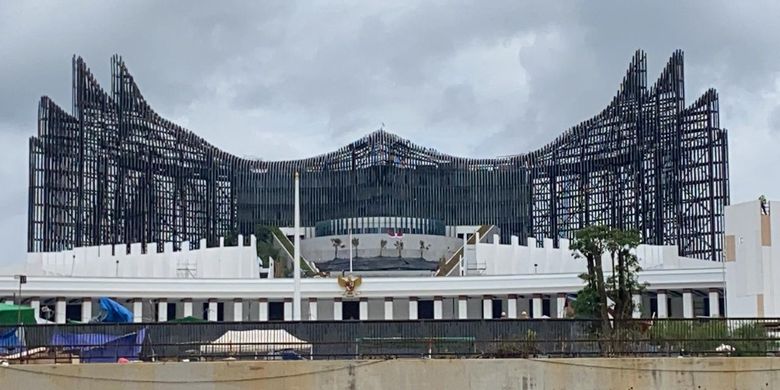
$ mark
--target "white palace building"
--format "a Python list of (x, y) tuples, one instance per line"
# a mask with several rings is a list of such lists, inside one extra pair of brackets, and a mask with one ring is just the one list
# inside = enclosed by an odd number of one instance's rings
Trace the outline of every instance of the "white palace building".
[[(69, 320), (88, 321), (98, 313), (97, 297), (112, 297), (132, 310), (135, 322), (152, 322), (192, 316), (214, 321), (239, 321), (298, 320), (338, 320), (465, 319), (494, 318), (562, 318), (566, 304), (584, 285), (578, 275), (585, 271), (584, 261), (575, 259), (567, 241), (562, 239), (556, 249), (548, 239), (539, 246), (530, 238), (528, 246), (519, 246), (517, 236), (504, 243), (488, 228), (476, 226), (447, 227), (444, 235), (411, 234), (388, 238), (386, 234), (362, 234), (315, 237), (313, 227), (303, 228), (300, 249), (304, 265), (320, 275), (304, 278), (274, 277), (274, 269), (263, 268), (256, 255), (254, 235), (248, 240), (238, 239), (238, 246), (221, 246), (194, 250), (183, 244), (179, 252), (167, 243), (161, 251), (153, 245), (108, 246), (86, 247), (55, 253), (29, 253), (26, 263), (0, 277), (0, 296), (8, 303), (19, 301), (34, 307), (39, 318), (62, 324)], [(711, 317), (780, 317), (780, 213), (771, 214), (770, 204), (753, 201), (726, 207), (723, 263), (679, 256), (677, 247), (640, 245), (636, 252), (642, 267), (639, 280), (648, 284), (646, 292), (633, 298), (641, 304), (634, 317), (680, 318)], [(324, 273), (330, 261), (354, 250), (354, 276), (362, 277), (351, 294), (338, 281), (343, 272)], [(276, 239), (280, 252), (288, 262), (295, 256), (286, 250), (294, 240), (283, 243)], [(456, 260), (445, 272), (424, 266), (441, 261)], [(365, 266), (371, 263), (398, 262), (402, 265), (388, 268)], [(345, 250), (338, 242), (350, 243), (356, 237), (360, 244)], [(20, 286), (18, 275), (27, 275), (27, 282)], [(604, 261), (605, 270), (610, 271), (610, 261)], [(293, 229), (285, 228), (284, 234), (293, 234)], [(424, 265), (416, 267), (407, 258)]]

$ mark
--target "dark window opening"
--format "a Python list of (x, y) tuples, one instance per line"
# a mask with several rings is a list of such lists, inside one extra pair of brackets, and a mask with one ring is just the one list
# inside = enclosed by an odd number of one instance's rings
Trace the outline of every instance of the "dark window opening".
[(343, 301), (342, 304), (342, 320), (360, 320), (359, 313), (359, 302), (355, 301)]

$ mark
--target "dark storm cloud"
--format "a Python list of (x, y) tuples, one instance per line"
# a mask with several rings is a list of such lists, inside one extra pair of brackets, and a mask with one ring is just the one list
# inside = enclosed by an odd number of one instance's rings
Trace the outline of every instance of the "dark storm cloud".
[(82, 55), (105, 88), (109, 88), (109, 57), (116, 52), (124, 57), (148, 101), (162, 115), (189, 128), (211, 142), (238, 155), (269, 159), (299, 158), (332, 150), (385, 124), (387, 129), (414, 141), (453, 154), (479, 157), (523, 153), (544, 144), (571, 126), (598, 113), (612, 98), (636, 48), (648, 52), (648, 78), (652, 83), (675, 48), (686, 51), (686, 95), (689, 103), (711, 86), (718, 88), (721, 98), (721, 124), (730, 130), (732, 202), (754, 198), (760, 192), (780, 198), (780, 182), (759, 179), (760, 167), (780, 164), (780, 157), (771, 151), (780, 136), (780, 46), (778, 42), (780, 5), (770, 2), (564, 2), (473, 1), (385, 2), (109, 2), (0, 2), (0, 175), (7, 188), (0, 195), (0, 245), (10, 248), (3, 262), (23, 257), (27, 195), (27, 138), (35, 133), (38, 97), (48, 95), (69, 111), (71, 54)]

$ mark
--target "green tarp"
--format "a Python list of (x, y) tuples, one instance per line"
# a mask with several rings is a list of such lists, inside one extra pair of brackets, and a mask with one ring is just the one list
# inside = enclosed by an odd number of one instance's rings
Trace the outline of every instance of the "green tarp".
[(36, 323), (33, 307), (9, 304), (4, 304), (0, 303), (0, 326), (7, 325), (15, 325), (20, 323), (27, 325), (35, 325)]

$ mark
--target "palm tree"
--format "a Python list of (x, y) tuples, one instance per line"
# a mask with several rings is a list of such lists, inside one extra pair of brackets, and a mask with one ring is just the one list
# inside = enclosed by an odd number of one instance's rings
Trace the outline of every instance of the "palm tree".
[(430, 248), (430, 244), (426, 246), (425, 242), (422, 240), (421, 239), (419, 243), (420, 245), (420, 257), (423, 257), (424, 253), (424, 251), (429, 249)]
[(387, 245), (388, 241), (383, 239), (381, 240), (380, 241), (380, 249), (379, 256), (382, 257), (383, 253), (383, 251)]
[(399, 240), (394, 243), (395, 248), (398, 250), (398, 258), (401, 258), (402, 256), (402, 251), (404, 246), (403, 242)]
[(335, 249), (334, 258), (335, 260), (337, 257), (339, 248), (343, 248), (344, 244), (343, 246), (342, 242), (340, 238), (332, 238), (331, 241), (334, 248)]
[(357, 237), (353, 237), (351, 241), (351, 245), (355, 248), (355, 257), (358, 257), (358, 252), (359, 240)]

